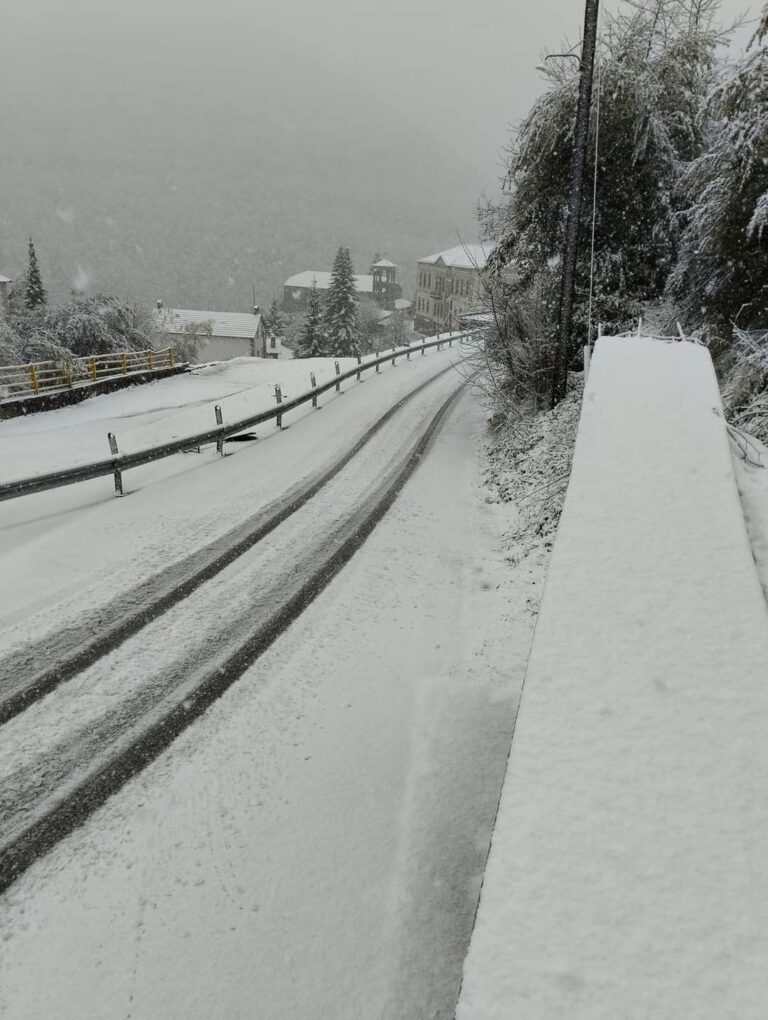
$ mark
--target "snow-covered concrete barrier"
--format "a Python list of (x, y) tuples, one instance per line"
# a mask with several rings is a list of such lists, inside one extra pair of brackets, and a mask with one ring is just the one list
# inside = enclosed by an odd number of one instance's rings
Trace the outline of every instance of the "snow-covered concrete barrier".
[(707, 350), (692, 344), (633, 339), (599, 339), (585, 394), (572, 472), (528, 668), (456, 1020), (633, 1020), (637, 1018), (764, 1018), (768, 993), (768, 614), (747, 540), (713, 367)]

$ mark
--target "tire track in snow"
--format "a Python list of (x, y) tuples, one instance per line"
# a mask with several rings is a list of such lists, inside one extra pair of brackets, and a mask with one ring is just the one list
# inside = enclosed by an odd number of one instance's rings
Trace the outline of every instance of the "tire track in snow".
[(29, 768), (8, 777), (0, 800), (3, 840), (0, 846), (0, 893), (11, 885), (33, 862), (82, 823), (115, 792), (152, 762), (199, 716), (233, 684), (323, 590), (363, 544), (420, 463), (467, 382), (462, 382), (443, 403), (416, 441), (366, 500), (355, 509), (322, 547), (314, 550), (308, 573), (290, 572), (264, 596), (261, 622), (253, 630), (253, 607), (235, 617), (222, 638), (223, 650), (210, 648), (207, 658), (189, 657), (157, 678), (151, 689), (143, 689), (94, 725), (90, 725), (65, 744), (42, 756), (44, 768)]
[(255, 545), (305, 504), (336, 476), (374, 437), (401, 408), (454, 367), (450, 365), (416, 387), (393, 405), (331, 466), (299, 482), (279, 498), (216, 540), (156, 574), (85, 617), (75, 625), (63, 628), (5, 658), (0, 664), (0, 724), (8, 721), (61, 684), (69, 680), (112, 651), (213, 577)]

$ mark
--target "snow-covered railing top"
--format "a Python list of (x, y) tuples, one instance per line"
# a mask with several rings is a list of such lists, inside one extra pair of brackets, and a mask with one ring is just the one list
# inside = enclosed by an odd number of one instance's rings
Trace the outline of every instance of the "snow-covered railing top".
[(583, 402), (571, 477), (551, 560), (520, 702), (472, 941), (466, 960), (456, 1020), (573, 1017), (759, 1017), (768, 998), (768, 914), (766, 750), (768, 619), (738, 495), (717, 382), (709, 352), (694, 343), (657, 343), (654, 338), (599, 338)]

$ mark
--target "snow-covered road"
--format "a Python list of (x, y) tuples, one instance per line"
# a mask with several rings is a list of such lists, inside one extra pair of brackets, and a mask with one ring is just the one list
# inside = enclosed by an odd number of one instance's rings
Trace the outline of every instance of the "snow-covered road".
[[(465, 396), (391, 510), (341, 574), (226, 694), (162, 756), (11, 887), (1, 900), (0, 1012), (12, 1018), (75, 1017), (448, 1017), (452, 1013), (506, 753), (519, 675), (526, 657), (530, 616), (514, 619), (514, 591), (500, 551), (501, 518), (480, 487), (478, 449), (484, 421), (472, 398)], [(141, 650), (126, 644), (78, 704), (82, 730), (129, 693), (132, 681), (191, 648), (205, 648), (253, 596), (251, 577), (284, 570), (300, 544), (310, 543), (367, 493), (416, 426), (457, 383), (447, 377), (383, 430), (349, 478), (311, 502), (269, 549), (238, 559), (212, 596), (209, 586), (158, 622)], [(16, 764), (34, 757), (40, 733), (67, 732), (61, 691), (17, 719)], [(372, 419), (375, 385), (364, 384), (368, 399), (353, 406), (353, 390), (328, 406), (347, 408), (329, 427), (339, 435)], [(400, 371), (396, 390), (426, 378), (418, 362)], [(229, 460), (208, 467), (219, 487)], [(46, 701), (57, 708), (45, 724)], [(4, 754), (6, 777), (15, 758)]]
[[(282, 432), (270, 425), (258, 430), (259, 441), (228, 446), (226, 459), (218, 458), (212, 446), (132, 470), (124, 476), (129, 499), (114, 499), (110, 478), (102, 478), (0, 504), (0, 555), (6, 584), (0, 592), (0, 655), (64, 625), (156, 573), (160, 568), (221, 536), (297, 483), (328, 466), (395, 401), (460, 359), (456, 347), (419, 357), (347, 386), (342, 394), (325, 394), (317, 411), (305, 406), (286, 418)], [(225, 423), (274, 404), (272, 382), (282, 378), (284, 395), (306, 390), (309, 369), (313, 367), (319, 384), (334, 375), (330, 358), (293, 362), (268, 362), (240, 359), (188, 376), (181, 376), (95, 398), (73, 407), (0, 424), (0, 472), (8, 479), (103, 457), (107, 431), (117, 432), (122, 450), (131, 451), (212, 425), (214, 401), (222, 405)]]

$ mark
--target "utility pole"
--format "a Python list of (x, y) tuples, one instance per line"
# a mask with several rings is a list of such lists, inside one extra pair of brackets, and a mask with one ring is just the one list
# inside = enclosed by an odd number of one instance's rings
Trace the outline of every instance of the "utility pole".
[(563, 253), (559, 324), (552, 379), (551, 408), (566, 396), (567, 374), (571, 343), (572, 314), (585, 160), (588, 137), (599, 0), (586, 0), (580, 72), (579, 90), (571, 171), (571, 183)]

